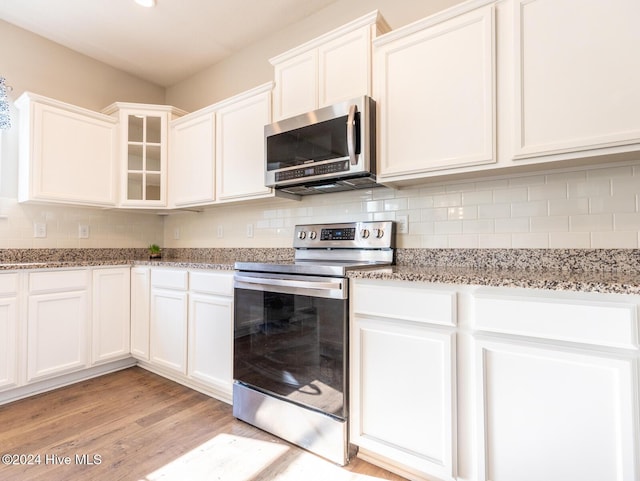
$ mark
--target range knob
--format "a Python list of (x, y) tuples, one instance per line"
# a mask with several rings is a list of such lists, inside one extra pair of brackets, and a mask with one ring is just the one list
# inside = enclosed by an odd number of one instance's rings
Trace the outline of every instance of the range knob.
[(309, 233), (309, 237), (311, 240), (315, 240), (317, 238), (317, 234), (316, 231), (310, 231)]
[(375, 234), (376, 238), (382, 238), (384, 235), (384, 230), (382, 229), (375, 229)]
[(306, 238), (306, 232), (302, 231), (299, 231), (298, 233), (298, 237), (301, 241), (302, 240)]
[(370, 234), (370, 231), (367, 229), (362, 229), (360, 233), (361, 237), (364, 239), (365, 239), (369, 238)]

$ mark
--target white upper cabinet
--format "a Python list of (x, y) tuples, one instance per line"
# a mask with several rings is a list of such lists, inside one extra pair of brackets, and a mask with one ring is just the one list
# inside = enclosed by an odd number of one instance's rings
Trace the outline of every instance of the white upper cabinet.
[(378, 35), (389, 31), (389, 27), (377, 10), (346, 25), (271, 59), (275, 75), (274, 106), (274, 119), (279, 120), (300, 114), (347, 99), (371, 94), (371, 41)]
[(115, 206), (117, 202), (117, 176), (118, 160), (117, 137), (117, 121), (105, 115), (27, 92), (16, 101), (19, 112), (19, 126), (20, 148), (18, 201), (23, 202), (31, 201), (94, 206)]
[(375, 56), (374, 97), (378, 103), (379, 141), (378, 161), (380, 180), (386, 182), (418, 178), (435, 171), (495, 162), (495, 103), (494, 6), (488, 5), (467, 12), (453, 9), (387, 34), (374, 42)]
[(166, 184), (168, 159), (168, 122), (186, 113), (170, 106), (143, 104), (122, 103), (118, 102), (108, 107), (104, 112), (118, 117), (120, 124), (121, 190), (120, 205), (124, 207), (137, 207), (146, 208), (163, 207), (167, 206)]
[(637, 150), (640, 139), (640, 57), (637, 50), (640, 45), (640, 2), (632, 0), (591, 1), (577, 0), (514, 0), (515, 46), (513, 72), (515, 83), (514, 155), (516, 159), (574, 152), (573, 157)]
[(171, 206), (176, 208), (209, 204), (215, 201), (215, 109), (207, 108), (194, 112), (171, 122), (169, 173), (169, 196)]
[(217, 197), (219, 201), (227, 201), (263, 197), (272, 195), (272, 189), (265, 186), (264, 126), (271, 122), (271, 96), (272, 82), (230, 99), (218, 105), (217, 109), (216, 144), (217, 157), (216, 161)]

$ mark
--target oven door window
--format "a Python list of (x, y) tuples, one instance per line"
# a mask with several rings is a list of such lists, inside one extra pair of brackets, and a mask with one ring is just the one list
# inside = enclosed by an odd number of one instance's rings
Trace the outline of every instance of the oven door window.
[(235, 288), (234, 376), (236, 380), (264, 391), (339, 417), (346, 417), (344, 398), (346, 383), (346, 358), (347, 300), (312, 297), (304, 295), (257, 291)]

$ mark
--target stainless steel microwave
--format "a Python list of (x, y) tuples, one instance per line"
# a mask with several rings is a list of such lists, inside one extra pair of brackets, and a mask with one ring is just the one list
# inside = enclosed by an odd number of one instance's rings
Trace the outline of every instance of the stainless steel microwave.
[(287, 119), (265, 126), (266, 185), (295, 195), (304, 195), (376, 187), (376, 146), (375, 125), (376, 105), (374, 100), (367, 96), (357, 98)]

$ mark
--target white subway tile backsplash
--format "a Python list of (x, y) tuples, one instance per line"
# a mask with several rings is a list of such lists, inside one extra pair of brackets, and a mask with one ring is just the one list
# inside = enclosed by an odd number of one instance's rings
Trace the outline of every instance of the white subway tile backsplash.
[(610, 232), (591, 232), (591, 248), (638, 248), (638, 231), (626, 231), (622, 232), (618, 231), (614, 231)]
[(614, 196), (600, 197), (590, 197), (590, 213), (594, 214), (605, 213), (628, 213), (636, 211), (636, 195), (628, 193)]
[(528, 199), (533, 201), (538, 200), (563, 199), (567, 198), (567, 183), (548, 183), (543, 185), (536, 185), (528, 187)]
[(478, 234), (478, 248), (512, 248), (512, 236), (508, 234)]
[(530, 220), (530, 229), (532, 233), (566, 232), (569, 232), (569, 216), (549, 216), (547, 217), (532, 217)]
[(434, 231), (436, 235), (442, 235), (461, 234), (463, 230), (462, 231), (463, 222), (459, 220), (452, 221), (434, 221)]
[(587, 214), (589, 211), (589, 203), (588, 198), (578, 198), (574, 199), (555, 199), (549, 200), (549, 216), (580, 214)]
[(569, 216), (569, 230), (572, 232), (582, 232), (605, 231), (609, 231), (613, 230), (613, 214), (590, 214), (588, 215), (581, 215)]
[(478, 215), (478, 206), (467, 206), (465, 207), (461, 206), (459, 207), (449, 207), (447, 210), (447, 218), (450, 220), (460, 220), (477, 219)]
[(525, 186), (519, 187), (494, 190), (493, 198), (495, 203), (505, 203), (520, 202), (528, 200), (528, 192)]
[(619, 231), (640, 231), (640, 213), (637, 212), (633, 213), (614, 213), (614, 230)]
[(523, 217), (542, 216), (547, 215), (548, 211), (548, 204), (546, 200), (538, 200), (540, 201), (521, 202), (511, 203), (511, 217)]
[(549, 234), (549, 248), (587, 248), (591, 247), (590, 234), (586, 232), (573, 232), (569, 233), (557, 232), (553, 232)]
[(495, 219), (495, 233), (514, 233), (527, 232), (530, 230), (529, 225), (529, 218), (525, 217), (520, 218)]
[(511, 205), (507, 203), (499, 204), (478, 205), (478, 219), (485, 219), (506, 218), (511, 216)]
[[(0, 212), (8, 218), (0, 220), (0, 248), (69, 247), (143, 247), (153, 242), (169, 247), (290, 247), (295, 224), (357, 220), (393, 220), (399, 215), (409, 215), (409, 234), (398, 234), (398, 246), (403, 247), (440, 248), (447, 247), (512, 248), (636, 248), (640, 245), (640, 159), (636, 162), (610, 167), (577, 168), (573, 170), (509, 176), (461, 182), (441, 182), (401, 189), (384, 188), (303, 197), (300, 201), (276, 199), (255, 203), (242, 203), (217, 206), (199, 213), (183, 213), (161, 216), (132, 212), (53, 206), (22, 205), (12, 198), (0, 197)], [(47, 238), (33, 239), (33, 222), (47, 222)], [(90, 225), (90, 239), (77, 239), (78, 224)], [(246, 238), (246, 226), (254, 224), (254, 238)], [(217, 225), (223, 225), (223, 237), (217, 237)], [(180, 229), (180, 239), (172, 238), (175, 228)]]

